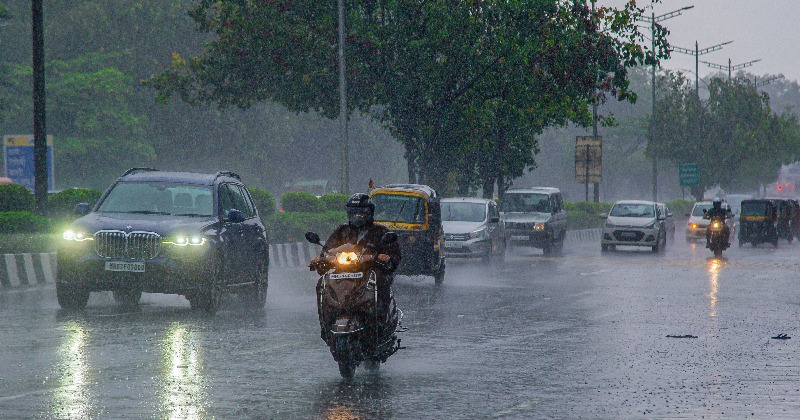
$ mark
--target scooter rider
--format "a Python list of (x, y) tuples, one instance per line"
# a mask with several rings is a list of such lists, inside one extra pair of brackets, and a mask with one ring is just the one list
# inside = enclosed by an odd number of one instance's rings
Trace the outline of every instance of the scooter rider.
[[(348, 223), (340, 226), (332, 233), (325, 243), (325, 249), (332, 249), (347, 243), (365, 246), (369, 244), (375, 247), (377, 253), (378, 269), (383, 273), (377, 279), (379, 306), (385, 314), (388, 309), (392, 298), (391, 287), (394, 278), (393, 274), (401, 262), (401, 253), (399, 244), (395, 242), (388, 244), (381, 244), (381, 239), (388, 230), (385, 226), (374, 223), (374, 216), (375, 206), (368, 194), (356, 193), (349, 198), (346, 204)], [(317, 266), (322, 261), (322, 257), (315, 257), (311, 262), (312, 267)], [(325, 337), (327, 329), (325, 325), (321, 325), (323, 338)], [(319, 296), (321, 284), (317, 285), (317, 295)]]
[[(712, 202), (712, 208), (704, 212), (703, 219), (712, 219), (716, 217), (721, 218), (723, 225), (723, 236), (727, 245), (730, 246), (729, 237), (730, 230), (725, 222), (729, 215), (729, 209), (722, 209), (722, 201), (719, 197), (715, 197)], [(710, 230), (707, 230), (706, 235), (706, 247), (709, 248), (710, 236)]]

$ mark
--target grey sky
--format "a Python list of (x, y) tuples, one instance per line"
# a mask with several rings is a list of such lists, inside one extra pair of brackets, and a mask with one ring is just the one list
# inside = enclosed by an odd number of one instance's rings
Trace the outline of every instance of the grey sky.
[[(664, 14), (691, 5), (695, 6), (681, 15), (662, 22), (671, 32), (669, 40), (673, 46), (694, 49), (696, 40), (701, 49), (728, 41), (735, 41), (716, 51), (700, 56), (700, 60), (707, 61), (727, 66), (729, 57), (733, 66), (757, 59), (761, 61), (741, 70), (757, 75), (782, 74), (789, 80), (800, 80), (800, 28), (797, 21), (800, 16), (800, 1), (796, 0), (664, 0), (653, 7), (656, 15)], [(662, 64), (664, 68), (690, 70), (693, 74), (695, 67), (695, 56), (673, 52), (671, 58)], [(721, 71), (700, 63), (699, 72), (701, 77)], [(597, 4), (618, 7), (625, 4), (626, 0), (598, 0)], [(649, 6), (650, 2), (646, 0), (637, 0), (639, 6)]]

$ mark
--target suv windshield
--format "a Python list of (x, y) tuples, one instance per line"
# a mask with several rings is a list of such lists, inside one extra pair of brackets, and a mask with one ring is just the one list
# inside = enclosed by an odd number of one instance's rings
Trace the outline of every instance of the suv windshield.
[(653, 204), (618, 204), (620, 203), (614, 205), (608, 216), (623, 217), (649, 217), (651, 218), (655, 216)]
[(504, 212), (512, 212), (529, 213), (533, 212), (546, 213), (551, 213), (550, 202), (548, 194), (534, 193), (505, 193), (501, 202), (500, 210)]
[(384, 222), (419, 223), (424, 223), (426, 211), (424, 202), (422, 198), (414, 196), (403, 195), (377, 194), (371, 198), (375, 206), (374, 220)]
[(692, 212), (692, 216), (701, 216), (705, 215), (703, 210), (709, 210), (712, 208), (712, 204), (707, 204), (703, 203), (705, 204), (696, 204), (693, 209)]
[(483, 222), (486, 218), (486, 205), (482, 203), (452, 202), (441, 202), (442, 218), (443, 221), (455, 221), (478, 222)]
[(133, 213), (202, 216), (212, 216), (213, 212), (212, 190), (210, 186), (172, 183), (166, 182), (118, 182), (108, 194), (98, 208), (98, 212)]

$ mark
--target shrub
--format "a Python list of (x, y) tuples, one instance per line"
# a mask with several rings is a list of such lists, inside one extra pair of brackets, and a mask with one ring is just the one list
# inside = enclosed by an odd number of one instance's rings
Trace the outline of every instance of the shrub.
[(6, 184), (4, 185), (0, 185), (0, 212), (34, 211), (35, 206), (35, 199), (33, 193), (25, 187), (15, 184)]
[(322, 209), (322, 211), (343, 211), (349, 197), (347, 194), (327, 194), (320, 197), (320, 201)]
[(257, 188), (247, 188), (254, 201), (260, 216), (265, 219), (272, 215), (276, 210), (276, 203), (272, 194), (268, 190)]
[(565, 209), (567, 213), (567, 228), (572, 230), (602, 227), (604, 220), (601, 215), (609, 212), (613, 203), (577, 202), (565, 202)]
[(38, 215), (30, 211), (13, 211), (11, 212), (0, 212), (0, 233), (19, 233), (26, 232), (30, 233), (39, 232), (48, 232), (50, 229), (50, 223), (49, 219)]
[(673, 217), (677, 220), (686, 220), (686, 213), (690, 213), (695, 202), (690, 200), (674, 200), (665, 202), (673, 214)]
[(103, 193), (100, 190), (79, 188), (72, 188), (64, 190), (49, 197), (48, 202), (50, 210), (50, 214), (56, 217), (62, 217), (73, 214), (75, 206), (80, 203), (88, 203), (91, 209)]
[(305, 242), (304, 236), (306, 232), (311, 231), (318, 233), (323, 242), (339, 225), (345, 223), (347, 219), (345, 211), (340, 211), (336, 212), (295, 212), (275, 213), (266, 220), (268, 228), (270, 243)]
[(299, 192), (290, 192), (283, 195), (281, 202), (282, 209), (286, 212), (319, 212), (321, 208), (320, 200), (315, 196), (307, 192), (301, 191)]

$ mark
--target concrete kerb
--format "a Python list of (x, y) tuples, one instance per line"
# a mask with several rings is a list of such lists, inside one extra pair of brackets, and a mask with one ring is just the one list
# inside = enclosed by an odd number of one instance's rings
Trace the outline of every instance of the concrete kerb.
[(0, 289), (6, 288), (23, 287), (27, 287), (48, 284), (55, 284), (56, 266), (56, 253), (24, 253), (22, 254), (4, 254), (2, 259), (0, 259)]

